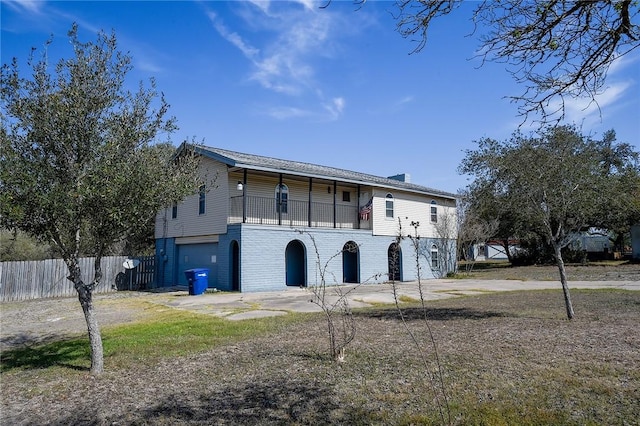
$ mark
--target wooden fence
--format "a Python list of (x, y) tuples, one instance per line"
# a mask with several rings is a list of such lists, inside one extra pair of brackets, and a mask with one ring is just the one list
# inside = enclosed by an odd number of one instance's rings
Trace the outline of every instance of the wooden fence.
[[(67, 279), (68, 270), (66, 265), (62, 259), (50, 259), (41, 261), (24, 261), (4, 262), (0, 263), (0, 302), (16, 301), (55, 297), (68, 297), (77, 295), (72, 282)], [(106, 293), (118, 290), (139, 290), (153, 287), (155, 278), (155, 256), (139, 257), (140, 263), (134, 270), (125, 270), (123, 264), (127, 257), (121, 256), (102, 257), (101, 262), (103, 277), (99, 286), (95, 289), (95, 293)], [(93, 280), (94, 268), (94, 258), (81, 258), (79, 260), (84, 282)]]

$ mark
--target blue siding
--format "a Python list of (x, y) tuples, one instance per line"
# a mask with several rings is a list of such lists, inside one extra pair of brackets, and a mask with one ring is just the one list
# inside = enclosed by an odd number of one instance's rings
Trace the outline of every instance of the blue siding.
[[(186, 270), (197, 268), (205, 268), (209, 270), (208, 283), (208, 287), (217, 287), (218, 267), (218, 243), (205, 243), (201, 244), (177, 245), (177, 258), (178, 258), (176, 275), (175, 279), (178, 285), (188, 285), (185, 274)], [(212, 257), (216, 259), (213, 261)]]
[(162, 239), (156, 239), (156, 254), (158, 259), (156, 285), (158, 287), (169, 287), (174, 285), (175, 267), (177, 261), (175, 239), (173, 238), (166, 238)]
[[(176, 246), (173, 239), (157, 240), (157, 252), (161, 259), (160, 250), (166, 250), (166, 261), (159, 263), (165, 272), (159, 274), (159, 286), (170, 286), (178, 284), (186, 285), (183, 270), (198, 267), (210, 268), (210, 286), (223, 290), (232, 290), (231, 252), (232, 242), (236, 241), (239, 246), (239, 263), (240, 291), (247, 292), (282, 290), (286, 289), (286, 274), (285, 253), (288, 242), (299, 240), (304, 245), (306, 253), (306, 276), (307, 286), (320, 284), (321, 278), (318, 268), (326, 268), (327, 285), (341, 283), (343, 276), (343, 257), (341, 251), (347, 241), (352, 241), (359, 245), (359, 254), (358, 258), (360, 282), (369, 282), (380, 283), (387, 281), (388, 262), (387, 255), (389, 246), (396, 240), (391, 236), (372, 236), (370, 230), (332, 229), (313, 229), (308, 233), (289, 228), (242, 224), (228, 226), (228, 232), (219, 236), (219, 244), (200, 244)], [(407, 281), (417, 280), (416, 261), (413, 246), (409, 239), (401, 240), (402, 260), (402, 280)], [(422, 279), (434, 278), (427, 259), (421, 256)], [(217, 256), (217, 263), (212, 267), (210, 258), (213, 253)], [(424, 239), (422, 243), (430, 247), (434, 240)], [(184, 254), (189, 255), (189, 263), (184, 263)]]
[[(236, 225), (229, 225), (227, 228), (227, 233), (220, 236), (219, 240), (218, 267), (218, 276), (217, 289), (228, 291), (232, 290), (231, 275), (231, 244), (234, 240), (237, 241), (240, 247), (240, 264), (242, 264), (242, 249), (243, 243), (241, 240), (241, 232), (242, 228), (240, 224)], [(240, 279), (242, 284), (242, 275), (240, 271)]]

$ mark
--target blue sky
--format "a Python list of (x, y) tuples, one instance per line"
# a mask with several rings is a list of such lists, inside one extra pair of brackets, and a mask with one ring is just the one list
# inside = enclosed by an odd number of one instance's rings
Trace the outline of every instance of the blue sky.
[[(129, 76), (132, 87), (153, 77), (169, 103), (180, 128), (172, 137), (175, 145), (190, 137), (215, 147), (348, 169), (382, 176), (409, 173), (412, 182), (454, 193), (469, 182), (456, 172), (465, 150), (475, 148), (474, 141), (484, 137), (507, 139), (522, 121), (516, 107), (505, 96), (522, 94), (503, 65), (491, 63), (479, 67), (480, 61), (472, 59), (479, 45), (470, 19), (473, 1), (433, 24), (426, 49), (411, 55), (416, 44), (396, 33), (393, 2), (369, 1), (359, 9), (350, 1), (333, 1), (327, 9), (318, 7), (325, 3), (307, 0), (295, 2), (273, 1), (86, 2), (30, 1), (1, 3), (1, 55), (3, 65), (17, 56), (24, 71), (31, 47), (42, 48), (46, 40), (53, 34), (49, 57), (70, 56), (67, 32), (73, 22), (78, 22), (81, 40), (94, 40), (98, 30), (115, 31), (121, 50), (132, 55), (134, 69)], [(599, 136), (608, 129), (615, 129), (619, 140), (640, 146), (640, 53), (617, 62), (610, 71), (605, 92), (599, 97), (600, 107), (584, 110), (585, 100), (569, 101), (567, 122), (581, 124), (583, 132)]]

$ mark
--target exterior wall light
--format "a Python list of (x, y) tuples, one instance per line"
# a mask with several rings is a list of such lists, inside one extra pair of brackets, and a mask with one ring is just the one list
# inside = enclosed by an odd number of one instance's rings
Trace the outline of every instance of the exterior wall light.
[(236, 187), (238, 191), (243, 191), (243, 183), (240, 181), (238, 181)]

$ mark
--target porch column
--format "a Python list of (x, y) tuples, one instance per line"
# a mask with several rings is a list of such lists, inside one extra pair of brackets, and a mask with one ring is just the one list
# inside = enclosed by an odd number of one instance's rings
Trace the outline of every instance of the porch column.
[(278, 225), (282, 225), (282, 192), (283, 176), (281, 172), (279, 175), (278, 196), (277, 204), (278, 218)]
[(336, 193), (337, 187), (337, 183), (334, 179), (333, 184), (333, 227), (336, 228), (337, 226), (337, 202)]
[(357, 204), (356, 202), (357, 207), (356, 211), (357, 229), (361, 229), (360, 210), (361, 187), (358, 183), (357, 188)]
[(243, 171), (243, 188), (242, 193), (243, 201), (242, 205), (243, 213), (243, 218), (242, 223), (246, 223), (247, 217), (247, 171), (246, 167)]
[(309, 180), (309, 184), (308, 203), (308, 227), (312, 227), (312, 177), (310, 177)]

